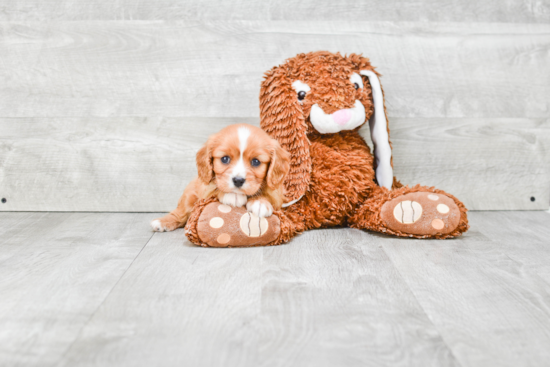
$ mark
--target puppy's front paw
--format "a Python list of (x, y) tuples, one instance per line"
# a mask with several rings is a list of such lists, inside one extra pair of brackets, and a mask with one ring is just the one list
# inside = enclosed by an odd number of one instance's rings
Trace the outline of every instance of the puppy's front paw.
[(151, 225), (154, 231), (159, 232), (165, 232), (172, 231), (185, 225), (187, 216), (184, 220), (171, 212), (163, 217), (157, 219), (151, 222)]
[(177, 228), (176, 224), (169, 221), (164, 218), (160, 218), (151, 222), (151, 225), (154, 231), (159, 232), (163, 232), (172, 231)]
[(240, 207), (244, 206), (247, 202), (247, 196), (243, 194), (229, 193), (224, 193), (220, 200), (223, 204), (228, 205), (235, 207)]
[(162, 225), (160, 221), (158, 219), (151, 222), (151, 225), (154, 231), (159, 232), (164, 232), (165, 230)]
[(248, 202), (247, 205), (247, 210), (252, 213), (261, 218), (271, 216), (273, 213), (273, 208), (270, 202), (264, 199), (256, 199), (258, 200), (253, 200)]

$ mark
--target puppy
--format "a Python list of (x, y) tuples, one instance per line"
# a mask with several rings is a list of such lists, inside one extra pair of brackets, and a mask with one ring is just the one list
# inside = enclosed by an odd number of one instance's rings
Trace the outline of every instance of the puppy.
[(151, 223), (154, 230), (159, 232), (170, 231), (185, 226), (195, 203), (199, 200), (216, 196), (221, 203), (236, 207), (246, 206), (247, 210), (260, 217), (270, 217), (274, 210), (280, 209), (283, 203), (283, 183), (290, 167), (290, 154), (282, 148), (277, 141), (271, 138), (260, 128), (244, 124), (238, 124), (226, 127), (216, 134), (211, 136), (206, 143), (198, 152), (196, 157), (198, 172), (198, 176), (187, 186), (182, 195), (175, 210), (163, 217), (155, 220)]

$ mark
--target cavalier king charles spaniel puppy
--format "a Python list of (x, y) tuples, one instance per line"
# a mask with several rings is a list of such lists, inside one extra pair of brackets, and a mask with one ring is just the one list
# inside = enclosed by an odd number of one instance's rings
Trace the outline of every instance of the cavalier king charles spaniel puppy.
[(247, 210), (259, 217), (270, 217), (274, 210), (280, 209), (283, 203), (283, 183), (290, 167), (290, 154), (282, 148), (277, 141), (269, 137), (267, 133), (255, 126), (244, 124), (238, 124), (226, 127), (216, 134), (211, 136), (206, 143), (198, 152), (196, 157), (198, 172), (198, 176), (185, 189), (178, 203), (177, 208), (162, 218), (154, 220), (151, 224), (155, 232), (171, 231), (177, 228), (184, 227), (195, 204), (198, 200), (216, 196), (221, 203), (236, 207), (246, 206)]

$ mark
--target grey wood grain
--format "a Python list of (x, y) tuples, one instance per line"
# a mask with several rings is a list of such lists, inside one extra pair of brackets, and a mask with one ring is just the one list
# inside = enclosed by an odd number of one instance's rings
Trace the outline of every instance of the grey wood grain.
[(229, 249), (214, 249), (197, 247), (186, 241), (183, 229), (160, 236), (155, 235), (87, 325), (58, 366), (151, 366), (155, 365), (172, 366), (257, 366), (257, 334), (255, 322), (261, 310), (260, 298), (261, 294), (262, 248)]
[(490, 216), (477, 213), (472, 214), (477, 227), (481, 229), (486, 236), (490, 238), (496, 243), (506, 243), (505, 252), (509, 259), (515, 262), (517, 266), (528, 270), (544, 280), (548, 284), (550, 284), (550, 269), (549, 265), (550, 253), (549, 241), (550, 235), (550, 215), (547, 213), (520, 211), (513, 212), (494, 212)]
[(485, 235), (485, 239), (472, 241), (469, 232), (457, 240), (447, 241), (404, 240), (385, 238), (381, 243), (384, 249), (458, 360), (462, 366), (546, 366), (550, 357), (550, 272), (546, 271), (550, 253), (547, 236), (550, 226), (550, 214), (543, 212), (477, 212), (469, 215), (473, 233), (480, 232)]
[(309, 232), (293, 241), (291, 245), (272, 248), (226, 249), (208, 249), (193, 247), (185, 240), (183, 231), (155, 235), (87, 325), (59, 365), (65, 366), (148, 366), (152, 365), (227, 366), (388, 366), (452, 366), (458, 364), (379, 246), (377, 238), (355, 230), (323, 230)]
[(266, 366), (459, 366), (457, 361), (396, 270), (380, 246), (381, 238), (358, 230), (348, 229), (309, 231), (294, 240), (287, 246), (264, 248), (262, 302), (260, 321), (261, 329), (259, 345), (261, 365)]
[[(0, 119), (0, 196), (7, 198), (7, 202), (0, 205), (0, 211), (28, 210), (79, 211), (168, 211), (174, 208), (185, 186), (196, 174), (195, 154), (209, 136), (228, 124), (242, 122), (258, 125), (258, 119), (252, 118), (30, 118)], [(413, 185), (419, 183), (444, 189), (462, 199), (468, 208), (476, 210), (521, 209), (547, 209), (549, 205), (550, 157), (546, 147), (550, 145), (550, 119), (422, 119), (392, 118), (390, 124), (394, 153), (395, 175), (405, 184)], [(370, 138), (366, 129), (364, 136), (368, 142)]]
[(28, 0), (23, 2), (15, 0), (4, 0), (0, 6), (0, 20), (15, 20), (19, 21), (38, 20), (193, 20), (272, 20), (319, 21), (324, 20), (413, 21), (496, 22), (546, 22), (550, 20), (550, 6), (546, 1), (504, 0), (467, 1), (461, 0), (425, 0), (418, 3), (405, 0), (365, 1), (346, 0), (335, 2), (310, 0), (294, 1), (245, 1), (241, 0), (181, 1), (171, 0), (141, 1), (137, 2), (129, 0), (109, 1), (55, 0)]
[(39, 218), (44, 216), (44, 213), (35, 213), (21, 212), (17, 213), (11, 212), (6, 213), (0, 212), (0, 242), (9, 238), (14, 235), (18, 234), (23, 229), (27, 228), (29, 224), (38, 221)]
[(443, 241), (400, 239), (348, 229), (311, 230), (284, 246), (268, 248), (212, 249), (195, 247), (185, 240), (184, 230), (152, 235), (146, 222), (157, 214), (93, 213), (0, 213), (0, 273), (0, 365), (5, 366), (182, 366), (284, 366), (397, 366), (545, 366), (550, 356), (550, 274), (548, 270), (550, 214), (546, 212), (475, 212), (470, 214), (471, 230), (459, 239)]
[[(0, 320), (0, 365), (5, 366), (50, 366), (57, 362), (77, 336), (81, 329), (103, 301), (152, 235), (148, 223), (150, 214), (45, 213), (28, 214), (24, 217), (19, 213), (1, 213), (0, 231), (12, 231), (11, 236), (2, 236), (0, 243)], [(18, 223), (14, 225), (7, 222), (6, 217), (15, 218)]]
[(0, 53), (3, 57), (0, 72), (0, 117), (121, 116), (205, 116), (222, 117), (259, 116), (258, 95), (263, 73), (298, 53), (319, 50), (364, 53), (382, 73), (390, 117), (419, 117), (547, 118), (550, 102), (547, 97), (550, 93), (550, 24), (383, 22), (346, 21), (313, 22), (269, 21), (111, 21), (0, 22)]
[[(393, 149), (395, 175), (404, 184), (412, 185), (419, 183), (445, 190), (462, 200), (470, 210), (524, 210), (547, 209), (550, 204), (550, 153), (547, 148), (550, 144), (550, 119), (472, 119), (390, 119), (390, 133)], [(365, 139), (369, 140), (369, 131), (365, 128), (363, 135)]]

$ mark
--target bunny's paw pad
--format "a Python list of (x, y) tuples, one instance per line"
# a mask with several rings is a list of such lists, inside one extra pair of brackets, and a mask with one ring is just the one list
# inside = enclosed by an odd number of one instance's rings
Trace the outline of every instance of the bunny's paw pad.
[(237, 208), (217, 202), (213, 202), (205, 207), (199, 218), (197, 225), (197, 229), (198, 235), (204, 245), (214, 247), (244, 247), (251, 246), (266, 245), (274, 241), (279, 236), (280, 230), (280, 223), (279, 219), (275, 214), (267, 218), (261, 218), (241, 207)]
[(450, 233), (457, 228), (461, 215), (460, 210), (454, 201), (446, 195), (427, 192), (412, 192), (414, 193), (405, 194), (385, 203), (382, 207), (381, 214), (381, 219), (389, 229), (400, 232), (404, 234), (410, 234), (420, 236), (424, 236), (444, 235)]

